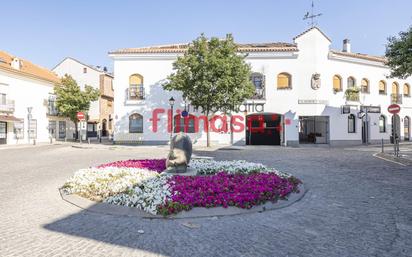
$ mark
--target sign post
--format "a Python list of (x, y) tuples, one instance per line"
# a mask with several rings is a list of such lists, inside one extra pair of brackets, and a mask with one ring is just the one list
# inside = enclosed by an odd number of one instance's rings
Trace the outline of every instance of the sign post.
[(79, 142), (82, 143), (82, 134), (83, 126), (82, 122), (83, 123), (85, 119), (85, 114), (82, 112), (78, 112), (76, 116), (79, 121), (78, 131), (79, 133)]
[(397, 115), (400, 111), (401, 107), (399, 105), (395, 104), (392, 104), (388, 106), (388, 112), (392, 114), (393, 114), (392, 123), (393, 131), (393, 135), (394, 151), (394, 155), (397, 157), (399, 157), (399, 140), (397, 130), (398, 130), (397, 125), (398, 118)]

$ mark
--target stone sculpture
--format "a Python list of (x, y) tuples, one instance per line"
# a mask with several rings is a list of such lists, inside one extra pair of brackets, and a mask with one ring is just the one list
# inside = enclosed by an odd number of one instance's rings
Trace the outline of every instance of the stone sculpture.
[(179, 133), (172, 138), (170, 151), (166, 161), (166, 171), (170, 173), (184, 173), (187, 171), (187, 167), (190, 161), (192, 154), (192, 143), (190, 138), (187, 134)]

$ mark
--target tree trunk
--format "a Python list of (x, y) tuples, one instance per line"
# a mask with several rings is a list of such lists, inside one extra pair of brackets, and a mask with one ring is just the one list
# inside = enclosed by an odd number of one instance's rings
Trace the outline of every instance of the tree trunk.
[(75, 137), (76, 135), (75, 140), (76, 142), (78, 138), (79, 139), (78, 125), (78, 121), (76, 121), (78, 120), (74, 121), (75, 127)]
[(206, 114), (207, 120), (207, 125), (206, 123), (207, 129), (207, 147), (208, 147), (212, 146), (210, 144), (210, 122), (209, 113), (207, 110)]

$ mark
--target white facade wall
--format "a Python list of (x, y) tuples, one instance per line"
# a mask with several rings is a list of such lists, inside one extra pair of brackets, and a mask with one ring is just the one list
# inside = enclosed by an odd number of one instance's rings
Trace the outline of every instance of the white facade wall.
[[(348, 133), (348, 114), (341, 114), (342, 105), (354, 105), (351, 112), (356, 115), (359, 111), (360, 105), (381, 106), (381, 113), (387, 117), (386, 133), (379, 133), (379, 114), (370, 114), (369, 142), (377, 142), (382, 139), (388, 140), (391, 133), (391, 114), (387, 113), (387, 108), (391, 103), (390, 98), (392, 81), (397, 81), (399, 85), (399, 91), (402, 95), (404, 82), (412, 86), (412, 79), (403, 80), (386, 78), (390, 70), (381, 63), (357, 58), (333, 56), (330, 50), (330, 40), (316, 28), (294, 39), (299, 51), (294, 53), (288, 52), (250, 53), (246, 59), (251, 65), (253, 72), (259, 72), (265, 75), (265, 100), (255, 100), (255, 102), (263, 102), (265, 113), (275, 113), (284, 115), (284, 119), (289, 119), (291, 124), (285, 124), (283, 144), (295, 145), (299, 140), (299, 116), (329, 116), (329, 137), (328, 141), (332, 144), (360, 144), (362, 137), (362, 123), (360, 119), (356, 119), (356, 133)], [(169, 108), (168, 99), (172, 96), (177, 100), (175, 106), (183, 108), (182, 100), (179, 92), (168, 92), (163, 90), (161, 84), (173, 71), (172, 65), (178, 54), (111, 54), (114, 60), (115, 116), (115, 135), (114, 140), (118, 142), (130, 142), (141, 141), (151, 143), (165, 143), (170, 138), (166, 130), (166, 113), (161, 117), (162, 121), (159, 125), (163, 130), (153, 134), (151, 118), (153, 108)], [(363, 77), (369, 80), (370, 94), (361, 93), (360, 101), (356, 103), (346, 101), (344, 92), (347, 88), (347, 79), (350, 75), (356, 79), (356, 83), (359, 88)], [(127, 100), (127, 89), (129, 85), (129, 76), (136, 73), (143, 75), (146, 99), (132, 102)], [(142, 114), (144, 118), (144, 134), (128, 134), (129, 115), (136, 112)], [(234, 133), (232, 142), (230, 134), (212, 134), (211, 139), (221, 144), (236, 143), (245, 144), (245, 132)], [(402, 109), (400, 113), (401, 123), (401, 135), (403, 138), (403, 120), (405, 116), (412, 117), (412, 97), (403, 97)], [(292, 89), (277, 89), (277, 75), (282, 72), (286, 72), (292, 75)], [(342, 77), (343, 90), (337, 93), (333, 91), (333, 77), (336, 73)], [(318, 90), (311, 89), (311, 78), (314, 73), (319, 73), (321, 78), (321, 86)], [(387, 84), (387, 95), (379, 95), (378, 84), (380, 80), (385, 80)], [(197, 143), (202, 143), (207, 139), (205, 133), (189, 134)], [(298, 100), (326, 101), (326, 104), (301, 104)]]
[[(91, 68), (88, 66), (82, 64), (77, 61), (70, 58), (65, 59), (52, 70), (60, 77), (62, 77), (66, 74), (71, 75), (83, 91), (86, 85), (91, 86), (96, 89), (100, 89), (100, 75), (103, 73)], [(88, 112), (90, 120), (98, 121), (100, 119), (99, 100), (91, 102), (89, 111)], [(84, 74), (84, 68), (88, 71)]]
[[(28, 134), (28, 107), (32, 107), (32, 119), (37, 119), (37, 135), (36, 142), (50, 142), (49, 125), (49, 118), (47, 115), (47, 101), (49, 97), (49, 94), (53, 93), (53, 83), (42, 80), (34, 79), (1, 70), (0, 71), (0, 93), (6, 94), (8, 100), (14, 100), (15, 104), (15, 111), (9, 114), (24, 121), (24, 137), (21, 139), (16, 139), (16, 136), (14, 132), (14, 124), (11, 120), (7, 122), (7, 144), (11, 145), (16, 144), (22, 144), (33, 143), (33, 139), (29, 141)], [(68, 123), (66, 133), (70, 136), (74, 128)]]

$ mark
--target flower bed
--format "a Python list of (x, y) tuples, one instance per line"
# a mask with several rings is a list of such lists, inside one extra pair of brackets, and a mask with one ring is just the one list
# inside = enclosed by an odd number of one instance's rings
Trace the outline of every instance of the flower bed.
[(249, 208), (270, 201), (274, 202), (279, 199), (283, 199), (292, 192), (296, 192), (299, 181), (292, 177), (286, 178), (282, 178), (274, 173), (256, 173), (248, 175), (244, 174), (229, 174), (225, 172), (220, 172), (210, 176), (181, 176), (177, 175), (170, 178), (168, 182), (171, 190), (171, 197), (162, 205), (158, 207), (158, 211), (163, 215), (167, 215), (179, 212), (183, 210), (189, 210), (194, 207), (208, 207), (206, 208), (221, 206), (226, 208), (229, 206), (235, 206), (241, 208)]
[(133, 160), (121, 161), (105, 164), (92, 168), (79, 170), (63, 185), (63, 191), (67, 194), (77, 194), (92, 200), (139, 208), (150, 213), (166, 215), (174, 214), (184, 210), (189, 210), (194, 207), (221, 207), (235, 206), (241, 208), (249, 208), (270, 201), (286, 198), (290, 193), (297, 192), (300, 181), (294, 177), (271, 168), (269, 168), (262, 164), (243, 161), (218, 161), (193, 159), (189, 166), (202, 176), (184, 176), (161, 173), (165, 168), (165, 159), (155, 159), (153, 160)]

